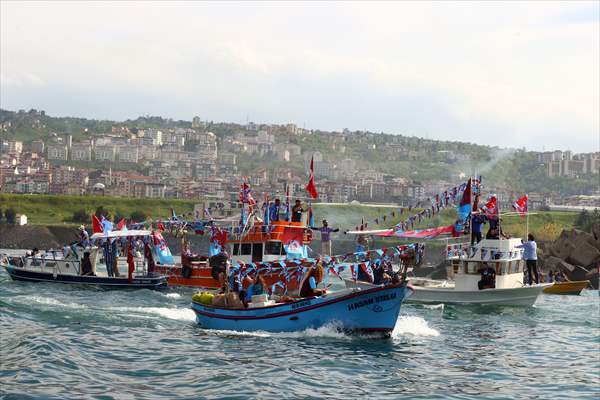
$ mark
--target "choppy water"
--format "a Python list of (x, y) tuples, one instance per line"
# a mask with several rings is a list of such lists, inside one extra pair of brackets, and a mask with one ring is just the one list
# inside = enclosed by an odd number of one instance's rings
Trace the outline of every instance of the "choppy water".
[(5, 271), (0, 271), (0, 395), (4, 398), (166, 398), (372, 398), (376, 399), (425, 398), (596, 398), (600, 395), (600, 317), (598, 291), (585, 291), (581, 297), (543, 296), (533, 309), (502, 308), (492, 309), (405, 305), (391, 339), (378, 339), (347, 336), (330, 328), (283, 334), (206, 331), (194, 326), (194, 315), (188, 306), (192, 290), (146, 291), (104, 291), (61, 285), (12, 282)]

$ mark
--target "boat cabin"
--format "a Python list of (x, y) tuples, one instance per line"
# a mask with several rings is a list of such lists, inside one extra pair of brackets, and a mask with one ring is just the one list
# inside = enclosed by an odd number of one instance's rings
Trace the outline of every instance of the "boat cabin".
[(454, 278), (456, 291), (473, 291), (481, 289), (481, 282), (484, 278), (484, 271), (488, 272), (487, 276), (495, 276), (493, 287), (497, 289), (506, 288), (515, 288), (523, 286), (523, 274), (525, 262), (522, 258), (522, 248), (516, 247), (521, 245), (521, 239), (517, 238), (508, 239), (484, 239), (474, 246), (467, 244), (460, 244), (448, 245), (447, 250), (450, 264), (448, 277)]
[(278, 221), (274, 221), (269, 225), (255, 224), (247, 234), (238, 239), (230, 240), (227, 242), (230, 246), (229, 253), (236, 259), (247, 263), (254, 262), (270, 262), (289, 258), (283, 243), (285, 231), (295, 230), (299, 230), (298, 236), (302, 235), (302, 243), (297, 244), (303, 248), (300, 250), (306, 254), (306, 248), (312, 240), (312, 236), (303, 222)]

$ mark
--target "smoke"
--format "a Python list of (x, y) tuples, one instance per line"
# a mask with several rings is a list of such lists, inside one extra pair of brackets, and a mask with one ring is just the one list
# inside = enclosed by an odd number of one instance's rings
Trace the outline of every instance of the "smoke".
[(484, 177), (484, 182), (486, 175), (493, 175), (494, 170), (504, 161), (511, 158), (518, 151), (514, 149), (508, 149), (492, 148), (489, 154), (490, 160), (483, 162), (479, 162), (471, 160), (459, 163), (457, 167), (459, 178), (469, 177), (470, 176), (475, 177), (480, 175)]

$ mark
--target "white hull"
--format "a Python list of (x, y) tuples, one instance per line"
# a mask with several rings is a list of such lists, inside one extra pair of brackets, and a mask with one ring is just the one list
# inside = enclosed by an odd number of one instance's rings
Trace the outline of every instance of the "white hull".
[(414, 294), (407, 300), (412, 302), (433, 303), (445, 303), (465, 305), (489, 305), (512, 306), (532, 306), (545, 288), (553, 284), (537, 284), (539, 285), (526, 286), (515, 288), (491, 289), (486, 289), (475, 291), (460, 291), (450, 288), (438, 288), (413, 286)]
[[(433, 303), (438, 304), (443, 303), (463, 305), (487, 305), (510, 306), (532, 306), (546, 287), (552, 286), (552, 283), (534, 285), (515, 288), (492, 289), (488, 289), (472, 291), (460, 291), (453, 288), (431, 287), (424, 287), (413, 285), (414, 292), (406, 301), (410, 302), (429, 303)], [(369, 283), (363, 282), (356, 282), (352, 280), (345, 280), (347, 287), (356, 287), (367, 288), (375, 286)]]

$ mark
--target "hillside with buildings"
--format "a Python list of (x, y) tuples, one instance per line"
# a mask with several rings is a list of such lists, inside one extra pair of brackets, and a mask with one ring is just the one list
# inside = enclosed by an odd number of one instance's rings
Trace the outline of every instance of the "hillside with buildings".
[(294, 124), (218, 123), (195, 117), (190, 121), (178, 121), (156, 117), (145, 117), (121, 122), (47, 116), (43, 110), (0, 111), (0, 192), (7, 193), (97, 195), (147, 198), (204, 200), (213, 209), (229, 210), (236, 207), (240, 181), (248, 179), (257, 197), (265, 193), (282, 196), (288, 184), (293, 197), (304, 197), (309, 161), (313, 156), (320, 202), (342, 203), (351, 201), (413, 204), (454, 185), (468, 176), (483, 175), (486, 190), (495, 192), (501, 204), (506, 206), (523, 193), (528, 193), (533, 208), (553, 204), (599, 206), (599, 185), (600, 153), (572, 154), (569, 150), (543, 153), (484, 146), (474, 144), (362, 131), (329, 132), (304, 129)]

